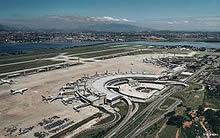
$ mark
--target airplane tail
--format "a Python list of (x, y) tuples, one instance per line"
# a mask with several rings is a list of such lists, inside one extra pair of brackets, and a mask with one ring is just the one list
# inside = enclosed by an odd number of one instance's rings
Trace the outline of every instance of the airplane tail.
[(41, 94), (42, 100), (43, 101), (47, 100), (46, 99), (46, 97), (42, 95)]
[(12, 89), (11, 88), (10, 93), (12, 96), (14, 91), (15, 93), (15, 90)]
[(8, 83), (13, 84), (15, 83), (14, 80), (9, 80), (11, 81)]
[(63, 99), (61, 102), (66, 106), (68, 105), (67, 102), (66, 103)]

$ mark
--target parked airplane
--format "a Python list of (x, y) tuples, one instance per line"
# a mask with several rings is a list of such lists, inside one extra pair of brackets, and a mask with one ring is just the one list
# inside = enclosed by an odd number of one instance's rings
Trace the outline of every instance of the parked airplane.
[(15, 94), (19, 93), (23, 95), (24, 92), (28, 90), (27, 88), (22, 88), (24, 89), (15, 90), (11, 89), (10, 93), (11, 95), (15, 95)]
[(1, 79), (0, 81), (0, 85), (5, 84), (10, 84), (10, 85), (14, 83), (14, 81), (13, 80), (9, 80)]
[(74, 86), (65, 85), (67, 86), (64, 86), (58, 90), (61, 91), (65, 91), (67, 89), (75, 89), (76, 88), (75, 84)]
[(77, 100), (81, 98), (79, 97), (72, 96), (72, 97), (63, 98), (62, 101), (62, 102), (64, 105), (71, 104), (72, 104), (74, 100)]
[(46, 97), (42, 95), (41, 98), (42, 96), (42, 101), (44, 101), (48, 102), (48, 101), (52, 102), (58, 99), (63, 99), (63, 96), (61, 95), (54, 96), (50, 96)]
[(46, 102), (53, 99), (54, 98), (56, 97), (50, 96), (46, 97), (42, 95), (41, 98), (42, 96), (42, 101), (46, 101)]
[(63, 96), (61, 95), (57, 95), (57, 96), (53, 98), (50, 102), (52, 102), (58, 99), (63, 99)]
[(65, 85), (68, 86), (76, 85), (76, 82), (72, 81), (69, 82)]
[(80, 112), (80, 111), (77, 107), (73, 106), (73, 108), (76, 112)]

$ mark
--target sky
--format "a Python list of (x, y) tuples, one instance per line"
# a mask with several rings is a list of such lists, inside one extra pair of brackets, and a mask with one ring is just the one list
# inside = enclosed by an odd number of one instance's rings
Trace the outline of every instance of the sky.
[[(85, 17), (91, 20), (105, 21), (124, 22), (144, 27), (148, 27), (156, 29), (181, 30), (195, 30), (220, 31), (220, 0), (0, 0), (0, 23), (6, 23), (6, 24), (14, 22), (16, 20), (20, 20), (15, 23), (26, 22), (31, 19), (35, 22), (35, 19), (41, 19), (41, 17), (48, 17), (44, 21), (56, 18), (62, 20), (74, 20), (69, 16), (76, 17)], [(9, 20), (14, 20), (14, 21), (7, 21)]]
[(157, 18), (161, 19), (165, 18), (182, 17), (189, 17), (212, 16), (220, 16), (220, 0), (0, 0), (0, 19), (21, 18), (30, 18), (39, 16), (56, 15), (70, 15), (93, 16), (109, 16), (117, 18), (127, 18), (132, 20), (153, 19)]

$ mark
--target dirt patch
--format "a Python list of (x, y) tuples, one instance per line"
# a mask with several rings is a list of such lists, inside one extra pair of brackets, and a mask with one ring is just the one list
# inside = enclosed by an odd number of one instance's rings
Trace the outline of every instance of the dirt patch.
[(183, 124), (183, 128), (187, 127), (191, 127), (192, 123), (192, 121), (185, 121)]
[(176, 133), (175, 138), (179, 138), (180, 133), (179, 130), (179, 128)]

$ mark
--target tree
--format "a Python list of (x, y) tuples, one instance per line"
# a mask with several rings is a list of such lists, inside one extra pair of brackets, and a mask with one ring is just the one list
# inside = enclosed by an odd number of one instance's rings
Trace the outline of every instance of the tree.
[(204, 107), (201, 105), (199, 105), (197, 113), (198, 116), (202, 116), (204, 112)]
[(184, 121), (190, 121), (192, 120), (188, 117), (186, 116), (173, 116), (169, 118), (166, 124), (169, 125), (173, 125), (178, 127), (179, 128), (182, 126)]

